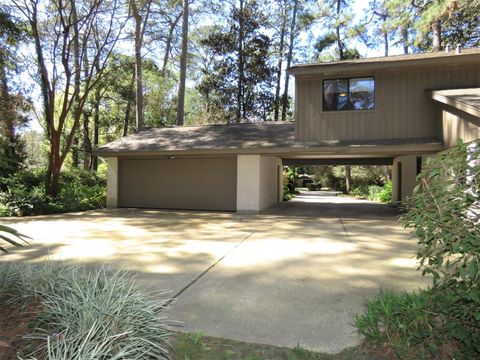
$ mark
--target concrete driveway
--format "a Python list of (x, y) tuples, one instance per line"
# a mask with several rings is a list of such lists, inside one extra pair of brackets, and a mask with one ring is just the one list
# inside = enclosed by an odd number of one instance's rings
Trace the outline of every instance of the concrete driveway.
[(362, 311), (365, 300), (377, 294), (380, 288), (401, 290), (417, 288), (427, 284), (415, 270), (415, 242), (396, 222), (396, 210), (380, 204), (311, 192), (300, 195), (293, 201), (258, 215), (242, 215), (231, 213), (118, 209), (61, 215), (1, 220), (34, 238), (33, 246), (8, 256), (13, 259), (25, 261), (62, 260), (74, 263), (93, 265), (105, 264), (137, 272), (140, 283), (152, 289), (170, 289), (175, 297), (170, 316), (172, 320), (179, 320), (180, 331), (200, 331), (208, 335), (253, 342), (293, 347), (297, 345), (316, 350), (333, 353), (361, 342), (353, 326), (355, 314)]

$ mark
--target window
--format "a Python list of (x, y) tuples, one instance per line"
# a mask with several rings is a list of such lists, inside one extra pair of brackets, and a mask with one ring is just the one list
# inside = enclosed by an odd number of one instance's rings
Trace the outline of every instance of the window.
[(366, 77), (364, 78), (354, 78), (346, 79), (324, 80), (323, 83), (323, 111), (363, 110), (370, 110), (375, 108), (375, 83), (373, 77)]

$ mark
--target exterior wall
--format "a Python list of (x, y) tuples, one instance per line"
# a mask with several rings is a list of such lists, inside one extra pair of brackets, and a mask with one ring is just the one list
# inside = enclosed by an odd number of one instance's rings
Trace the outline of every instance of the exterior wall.
[[(318, 140), (346, 140), (437, 137), (441, 132), (441, 123), (438, 118), (437, 105), (426, 95), (425, 90), (430, 89), (478, 87), (480, 83), (480, 66), (473, 64), (454, 67), (411, 68), (400, 70), (338, 73), (324, 76), (320, 75), (302, 76), (296, 76), (296, 135), (299, 141)], [(323, 80), (347, 77), (375, 76), (375, 92), (376, 108), (372, 110), (322, 112)]]
[(238, 155), (237, 160), (237, 212), (258, 212), (270, 206), (275, 204), (279, 201), (281, 193), (280, 187), (281, 183), (281, 177), (279, 177), (279, 165), (281, 169), (281, 159), (275, 157), (256, 155)]
[(261, 156), (260, 163), (260, 210), (281, 202), (283, 195), (281, 194), (282, 186), (280, 186), (282, 182), (282, 175), (279, 173), (282, 168), (282, 163), (280, 158), (268, 156)]
[(474, 116), (454, 108), (447, 105), (441, 105), (441, 115), (443, 126), (443, 131), (442, 135), (444, 143), (447, 148), (455, 146), (460, 138), (465, 142), (469, 142), (480, 138), (480, 118)]
[(114, 208), (118, 207), (118, 157), (106, 157), (107, 167), (107, 197), (106, 202), (107, 208)]
[[(412, 195), (414, 187), (416, 186), (417, 166), (417, 156), (407, 155), (409, 156), (399, 156), (395, 158), (393, 163), (392, 170), (392, 204), (398, 204), (403, 201), (407, 198)], [(400, 200), (399, 187), (399, 183), (401, 183), (401, 198)], [(401, 163), (401, 177), (398, 171), (399, 169), (399, 163)]]

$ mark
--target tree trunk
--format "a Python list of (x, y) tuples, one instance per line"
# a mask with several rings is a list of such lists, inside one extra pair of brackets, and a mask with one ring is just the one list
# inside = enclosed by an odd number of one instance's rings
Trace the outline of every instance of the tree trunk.
[(8, 82), (4, 65), (4, 60), (0, 52), (0, 77), (1, 81), (0, 98), (0, 115), (2, 119), (3, 124), (0, 125), (3, 127), (3, 134), (8, 141), (8, 152), (7, 156), (14, 156), (14, 147), (13, 145), (15, 141), (14, 116), (15, 117), (11, 104), (9, 91)]
[[(130, 120), (131, 111), (132, 105), (132, 99), (129, 95), (127, 102), (127, 103), (124, 120), (123, 134), (121, 135), (124, 137), (128, 135), (128, 131)], [(135, 75), (135, 71), (133, 71), (132, 78), (129, 87), (130, 90), (134, 89), (136, 76)]]
[[(290, 68), (292, 60), (293, 54), (293, 49), (295, 37), (296, 22), (298, 7), (299, 0), (295, 0), (293, 10), (290, 29), (289, 48), (287, 58), (287, 69)], [(282, 98), (282, 121), (286, 121), (286, 118), (288, 106), (288, 100), (289, 78), (289, 74), (286, 72), (285, 77), (284, 92)]]
[(243, 85), (244, 69), (243, 48), (243, 44), (244, 38), (243, 40), (244, 33), (243, 29), (244, 7), (244, 0), (240, 0), (239, 17), (239, 24), (238, 47), (238, 72), (237, 95), (237, 109), (236, 122), (240, 123), (242, 119), (243, 97)]
[(433, 38), (433, 44), (432, 44), (434, 52), (435, 51), (440, 51), (441, 49), (441, 24), (440, 20), (436, 20), (433, 24), (432, 26)]
[[(340, 25), (337, 25), (336, 28), (336, 37), (339, 54), (340, 60), (344, 60), (346, 58), (345, 57), (342, 40), (341, 39), (340, 29)], [(341, 0), (336, 0), (336, 4), (337, 6), (336, 10), (337, 16), (337, 22), (340, 15), (341, 9)]]
[(83, 118), (84, 116), (83, 127), (83, 151), (84, 155), (83, 160), (83, 166), (84, 170), (90, 170), (91, 166), (91, 159), (92, 147), (90, 137), (90, 118), (88, 113), (84, 111)]
[(351, 169), (350, 165), (346, 165), (345, 168), (345, 188), (346, 194), (349, 194), (351, 189)]
[[(95, 92), (95, 96), (94, 117), (94, 129), (93, 144), (93, 148), (97, 149), (99, 144), (99, 109), (100, 95), (100, 91), (96, 89)], [(91, 165), (92, 170), (96, 172), (98, 169), (98, 156), (94, 155), (92, 155), (91, 160), (92, 164)]]
[[(389, 54), (389, 45), (388, 32), (386, 31), (385, 30), (383, 34), (384, 40), (384, 54), (386, 58)], [(382, 17), (384, 27), (387, 20), (387, 15), (384, 14)]]
[(182, 13), (181, 11), (177, 17), (176, 17), (174, 22), (170, 24), (169, 32), (167, 38), (165, 50), (162, 67), (161, 71), (162, 75), (165, 75), (169, 57), (171, 52), (173, 38), (173, 34), (180, 18), (181, 18), (183, 14), (183, 10)]
[(280, 94), (281, 74), (282, 68), (284, 48), (284, 43), (286, 30), (287, 14), (287, 5), (285, 2), (284, 5), (285, 7), (282, 16), (282, 22), (280, 36), (280, 41), (278, 54), (277, 75), (276, 83), (275, 98), (274, 121), (279, 121)]
[(142, 58), (141, 54), (142, 44), (142, 38), (141, 34), (142, 24), (142, 19), (140, 15), (137, 7), (134, 0), (132, 2), (132, 9), (135, 22), (135, 82), (136, 86), (135, 89), (136, 107), (135, 111), (136, 123), (136, 131), (141, 131), (143, 128), (143, 88), (142, 65)]
[(136, 94), (136, 130), (140, 131), (144, 128), (143, 117), (143, 86), (142, 63), (142, 57), (141, 53), (143, 44), (144, 35), (150, 12), (151, 1), (149, 0), (144, 4), (145, 10), (144, 18), (142, 20), (142, 16), (135, 0), (131, 0), (130, 4), (135, 22), (135, 72)]
[(403, 50), (404, 54), (408, 54), (409, 52), (408, 32), (408, 30), (406, 29), (402, 29), (402, 34)]
[(188, 52), (188, 35), (189, 5), (189, 0), (183, 0), (183, 12), (182, 35), (182, 47), (180, 59), (180, 75), (178, 92), (177, 115), (177, 125), (181, 126), (184, 124), (185, 110), (185, 94), (186, 72)]
[(79, 169), (80, 167), (80, 148), (79, 150), (80, 145), (80, 141), (78, 136), (77, 134), (74, 138), (72, 146), (72, 166), (75, 168)]

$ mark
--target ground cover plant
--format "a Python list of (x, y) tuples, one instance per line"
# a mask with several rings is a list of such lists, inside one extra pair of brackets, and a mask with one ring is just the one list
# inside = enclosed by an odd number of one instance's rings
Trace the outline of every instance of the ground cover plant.
[(25, 359), (47, 359), (51, 360), (72, 359), (170, 359), (169, 328), (166, 322), (167, 300), (164, 294), (146, 295), (137, 289), (131, 275), (124, 272), (109, 272), (102, 270), (89, 271), (83, 267), (52, 264), (17, 264), (3, 261), (0, 265), (0, 298), (3, 304), (2, 309), (8, 308), (28, 316), (29, 328), (20, 348), (20, 356)]
[(356, 324), (360, 333), (376, 345), (389, 344), (399, 357), (466, 359), (480, 358), (480, 221), (480, 143), (475, 144), (463, 144), (448, 150), (429, 160), (419, 177), (419, 184), (406, 207), (407, 212), (400, 220), (418, 239), (417, 257), (420, 262), (419, 270), (426, 276), (432, 276), (432, 287), (413, 294), (396, 294), (389, 292), (383, 292), (375, 299), (368, 303), (366, 312), (357, 317)]
[(173, 355), (173, 360), (353, 360), (390, 359), (386, 357), (380, 357), (362, 346), (347, 349), (337, 354), (329, 354), (312, 351), (297, 346), (292, 349), (288, 348), (223, 339), (205, 336), (201, 333), (188, 333), (186, 334), (177, 334), (175, 341), (175, 351)]
[(1, 180), (0, 189), (0, 216), (17, 216), (36, 215), (88, 210), (105, 207), (106, 199), (106, 178), (104, 174), (87, 171), (77, 170), (66, 171), (61, 174), (59, 195), (54, 198), (45, 194), (44, 188), (45, 170), (23, 170), (10, 177)]

